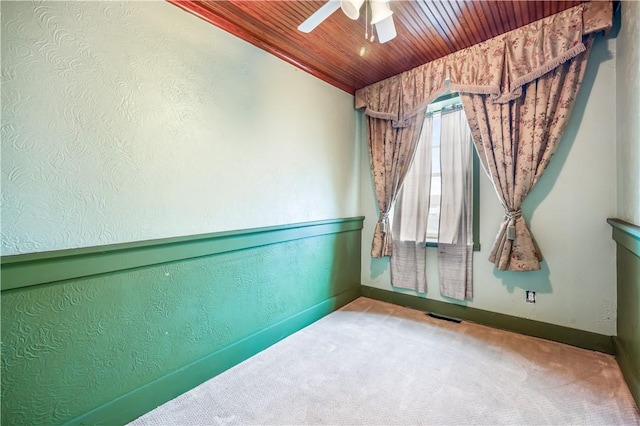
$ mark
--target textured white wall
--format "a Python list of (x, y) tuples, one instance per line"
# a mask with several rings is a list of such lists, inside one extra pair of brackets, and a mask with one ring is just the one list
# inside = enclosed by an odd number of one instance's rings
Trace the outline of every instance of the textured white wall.
[[(464, 304), (472, 307), (609, 335), (615, 334), (616, 308), (615, 247), (606, 218), (614, 216), (616, 207), (615, 100), (615, 39), (597, 39), (586, 72), (585, 80), (563, 139), (549, 167), (523, 205), (524, 215), (545, 259), (539, 272), (499, 272), (487, 259), (504, 213), (489, 179), (481, 172), (480, 197), (480, 225), (481, 251), (474, 254), (474, 299)], [(363, 140), (361, 149), (362, 173), (361, 210), (366, 217), (363, 233), (362, 281), (364, 285), (391, 290), (388, 260), (370, 258), (370, 244), (377, 215), (366, 144)], [(428, 293), (421, 297), (454, 303), (459, 302), (441, 297), (439, 293), (436, 249), (427, 249)], [(525, 290), (536, 290), (537, 304), (525, 303)], [(416, 292), (397, 290), (411, 295)], [(357, 123), (363, 128), (363, 119)]]
[(2, 255), (158, 238), (350, 216), (357, 213), (359, 166), (355, 137), (353, 97), (165, 2), (2, 2)]
[(621, 1), (622, 13), (621, 27), (617, 38), (618, 54), (616, 58), (617, 138), (618, 168), (618, 206), (617, 217), (640, 226), (640, 3), (636, 1)]

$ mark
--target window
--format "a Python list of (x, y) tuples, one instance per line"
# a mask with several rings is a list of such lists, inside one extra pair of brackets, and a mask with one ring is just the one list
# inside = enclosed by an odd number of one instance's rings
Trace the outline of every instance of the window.
[[(426, 239), (427, 243), (437, 243), (438, 239), (438, 233), (440, 213), (441, 193), (440, 151), (441, 111), (433, 113), (433, 118), (431, 142), (432, 146), (431, 165), (431, 175), (430, 196), (427, 225)], [(421, 144), (416, 149), (425, 149), (425, 144)]]
[[(442, 139), (442, 115), (462, 108), (460, 99), (457, 93), (440, 97), (429, 105), (423, 130), (412, 165), (408, 172), (392, 214), (401, 209), (403, 220), (418, 221), (423, 220), (421, 210), (427, 211), (426, 226), (415, 225), (420, 231), (414, 233), (414, 227), (411, 227), (410, 233), (415, 234), (415, 238), (422, 238), (422, 232), (427, 246), (437, 246), (441, 224), (442, 198), (441, 145), (448, 142)], [(462, 173), (468, 173), (471, 178), (471, 223), (474, 251), (479, 250), (479, 161), (469, 134), (469, 162), (461, 162), (468, 165), (468, 169)], [(403, 240), (410, 238), (404, 227), (392, 218), (395, 228), (399, 230)], [(428, 199), (412, 201), (411, 197), (424, 197), (428, 192)], [(407, 217), (407, 210), (413, 208), (419, 212)], [(468, 126), (465, 118), (460, 125)], [(405, 187), (410, 194), (405, 194)], [(398, 203), (402, 203), (402, 207), (398, 207)]]

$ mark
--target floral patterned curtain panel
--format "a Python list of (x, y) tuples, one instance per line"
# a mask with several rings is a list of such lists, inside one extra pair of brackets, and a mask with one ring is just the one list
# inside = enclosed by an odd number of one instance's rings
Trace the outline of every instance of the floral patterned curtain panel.
[(593, 38), (590, 36), (586, 51), (523, 87), (523, 96), (507, 103), (495, 103), (486, 95), (462, 94), (461, 98), (479, 156), (485, 170), (493, 182), (497, 194), (505, 210), (505, 216), (489, 258), (499, 270), (524, 271), (540, 269), (541, 256), (534, 243), (521, 211), (521, 205), (546, 168), (560, 141), (561, 136), (567, 124), (578, 92), (582, 82)]
[[(392, 256), (392, 249), (388, 214), (411, 162), (427, 105), (446, 89), (447, 80), (451, 90), (467, 94), (484, 95), (481, 100), (488, 110), (515, 111), (516, 105), (523, 102), (523, 93), (537, 89), (538, 83), (531, 83), (562, 66), (563, 70), (572, 64), (562, 64), (585, 52), (584, 35), (612, 28), (612, 5), (610, 1), (585, 3), (528, 25), (356, 91), (356, 109), (365, 108), (368, 124), (371, 165), (380, 215), (374, 235), (372, 250), (372, 257)], [(529, 256), (535, 256), (535, 252), (525, 248), (529, 243), (519, 241), (530, 239), (530, 235), (519, 213), (519, 204), (505, 197), (504, 204), (508, 209), (509, 223), (515, 222), (515, 239), (511, 240), (517, 249), (511, 251), (516, 256), (526, 256), (526, 261), (511, 262), (502, 260), (496, 263), (499, 268), (513, 270), (528, 270), (540, 268)], [(466, 104), (465, 111), (476, 111), (478, 116), (480, 101), (467, 97)], [(559, 140), (565, 125), (556, 123), (548, 133)], [(541, 83), (540, 91), (553, 89), (546, 83)], [(499, 259), (503, 259), (502, 249), (494, 248)], [(549, 156), (542, 160), (540, 174), (544, 169)], [(569, 115), (571, 108), (564, 108), (560, 113)], [(575, 94), (562, 96), (572, 101)], [(519, 126), (520, 117), (511, 122)], [(506, 226), (505, 230), (514, 230), (514, 226)], [(484, 137), (492, 132), (486, 131)]]
[(420, 133), (424, 120), (424, 114), (415, 114), (401, 120), (397, 119), (398, 115), (391, 112), (400, 103), (401, 85), (400, 77), (386, 80), (382, 83), (369, 88), (369, 96), (370, 106), (374, 109), (375, 113), (367, 115), (370, 163), (372, 167), (376, 197), (380, 214), (375, 229), (371, 253), (372, 257), (380, 257), (391, 256), (393, 251), (389, 215), (390, 210), (397, 196), (414, 155)]

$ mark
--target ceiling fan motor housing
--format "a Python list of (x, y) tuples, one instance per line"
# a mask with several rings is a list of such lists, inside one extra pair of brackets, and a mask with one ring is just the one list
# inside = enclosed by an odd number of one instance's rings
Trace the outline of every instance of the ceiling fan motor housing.
[(343, 12), (346, 16), (353, 20), (357, 20), (359, 16), (359, 11), (361, 7), (365, 0), (341, 0), (340, 5)]
[[(298, 26), (298, 30), (302, 32), (309, 33), (338, 9), (341, 8), (344, 14), (351, 19), (356, 21), (359, 17), (360, 9), (366, 0), (329, 0)], [(393, 20), (393, 13), (390, 9), (389, 0), (369, 0), (371, 7), (371, 19), (370, 24), (375, 25), (379, 43), (384, 43), (396, 37), (397, 34)]]
[(394, 13), (390, 9), (388, 2), (383, 1), (371, 0), (371, 10), (372, 14), (371, 19), (371, 24), (377, 24), (385, 19), (390, 17)]

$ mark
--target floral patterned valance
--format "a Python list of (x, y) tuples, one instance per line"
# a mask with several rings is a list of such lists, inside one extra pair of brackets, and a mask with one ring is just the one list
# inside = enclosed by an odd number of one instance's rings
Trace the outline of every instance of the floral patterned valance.
[(366, 108), (366, 115), (393, 121), (395, 127), (402, 127), (409, 118), (422, 111), (445, 90), (447, 80), (452, 91), (471, 93), (490, 94), (496, 103), (507, 102), (521, 96), (522, 86), (536, 79), (584, 51), (583, 36), (594, 32), (611, 28), (613, 15), (611, 1), (592, 1), (572, 8), (415, 68), (356, 91), (356, 109)]

